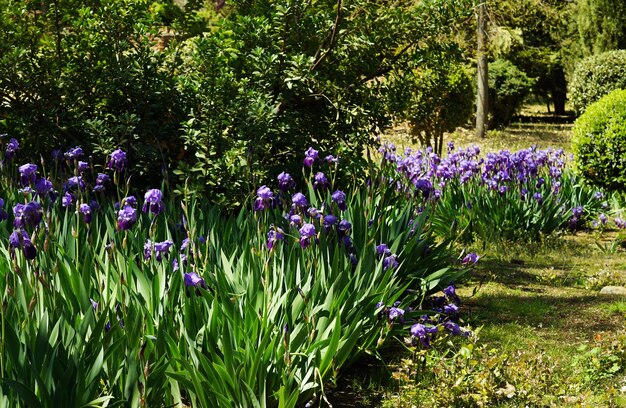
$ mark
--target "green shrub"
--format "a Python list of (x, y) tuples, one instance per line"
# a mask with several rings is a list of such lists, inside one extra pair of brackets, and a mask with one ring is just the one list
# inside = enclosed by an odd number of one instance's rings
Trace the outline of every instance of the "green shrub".
[(615, 90), (589, 106), (584, 113), (575, 123), (574, 129), (573, 148), (578, 169), (586, 179), (595, 184), (611, 190), (620, 189), (626, 187), (626, 90)]
[(529, 77), (511, 62), (507, 60), (499, 59), (489, 64), (489, 98), (490, 128), (496, 128), (503, 127), (510, 123), (513, 116), (521, 106), (525, 98), (531, 90), (535, 80)]
[(622, 89), (626, 87), (626, 50), (615, 50), (606, 52), (583, 59), (577, 66), (573, 74), (569, 87), (570, 99), (574, 108), (578, 114), (582, 114), (588, 106), (610, 92), (616, 89)]

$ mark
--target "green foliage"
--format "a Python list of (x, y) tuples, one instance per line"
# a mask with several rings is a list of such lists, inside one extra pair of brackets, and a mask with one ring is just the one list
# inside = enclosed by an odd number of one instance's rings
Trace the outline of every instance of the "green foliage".
[(582, 176), (594, 184), (613, 190), (623, 189), (626, 185), (626, 90), (616, 90), (605, 96), (588, 107), (583, 115), (578, 118), (574, 126), (573, 146), (577, 167)]
[(435, 60), (413, 71), (414, 78), (411, 87), (406, 90), (412, 94), (407, 100), (408, 104), (405, 115), (408, 120), (412, 136), (418, 139), (423, 147), (432, 146), (437, 154), (441, 154), (443, 147), (443, 133), (454, 131), (456, 127), (466, 124), (472, 115), (474, 107), (474, 96), (473, 81), (462, 64), (452, 61), (448, 61), (444, 56), (443, 60)]
[[(419, 306), (423, 297), (465, 274), (465, 269), (451, 268), (449, 242), (436, 242), (429, 227), (430, 207), (420, 208), (382, 180), (372, 165), (372, 185), (367, 189), (358, 184), (346, 187), (346, 210), (341, 212), (331, 200), (332, 189), (314, 189), (311, 174), (304, 175), (310, 204), (351, 222), (351, 228), (342, 236), (337, 228), (324, 229), (322, 219), (308, 218), (303, 209), (293, 209), (318, 229), (308, 248), (300, 247), (298, 228), (283, 215), (291, 206), (291, 194), (276, 193), (273, 207), (254, 212), (247, 204), (238, 212), (229, 214), (199, 198), (185, 196), (183, 202), (167, 199), (162, 215), (139, 214), (137, 222), (130, 230), (120, 230), (114, 203), (129, 187), (117, 172), (112, 175), (114, 198), (86, 189), (74, 191), (76, 206), (98, 199), (89, 224), (75, 207), (66, 208), (46, 196), (28, 196), (46, 208), (46, 222), (35, 226), (24, 226), (38, 252), (32, 261), (8, 242), (15, 216), (0, 222), (0, 293), (2, 297), (0, 352), (1, 404), (14, 407), (103, 406), (110, 404), (134, 406), (184, 405), (198, 407), (236, 406), (301, 406), (335, 379), (342, 368), (355, 360), (362, 352), (375, 350), (391, 332), (404, 327), (379, 316), (379, 303)], [(25, 200), (16, 183), (16, 161), (5, 161), (0, 176), (5, 209)], [(60, 167), (45, 172), (60, 192), (67, 177), (75, 172), (76, 160), (68, 160)], [(376, 250), (378, 243), (387, 243), (401, 264), (386, 269)], [(171, 239), (175, 244), (161, 259), (149, 255), (155, 243)], [(271, 248), (267, 245), (268, 231), (282, 228), (285, 240), (277, 240)], [(187, 281), (192, 271), (204, 280), (206, 286), (190, 286)], [(103, 167), (95, 165), (83, 173), (84, 180), (92, 180)], [(350, 248), (343, 237), (350, 236)], [(186, 248), (180, 243), (189, 237)]]
[[(233, 2), (234, 11), (219, 22), (210, 34), (194, 40), (189, 51), (181, 57), (182, 87), (198, 101), (183, 136), (188, 154), (199, 158), (189, 163), (193, 187), (198, 190), (211, 190), (226, 198), (249, 190), (258, 181), (284, 170), (286, 163), (292, 165), (292, 174), (299, 164), (297, 159), (308, 146), (313, 145), (327, 151), (343, 150), (345, 156), (360, 157), (365, 147), (375, 144), (373, 136), (388, 127), (396, 114), (397, 98), (405, 87), (406, 67), (414, 61), (427, 59), (430, 47), (437, 36), (447, 30), (451, 22), (470, 10), (471, 2), (464, 0), (449, 1), (399, 2), (390, 5), (360, 0), (349, 4), (333, 1), (312, 2), (298, 0), (273, 2), (255, 1)], [(363, 166), (356, 166), (349, 171), (362, 175)], [(226, 162), (222, 160), (225, 155), (240, 158)], [(392, 72), (396, 72), (394, 81), (387, 79)]]
[(513, 116), (521, 106), (536, 80), (529, 77), (511, 62), (507, 60), (499, 59), (489, 64), (489, 98), (490, 128), (504, 127), (511, 121)]
[(597, 55), (592, 56), (584, 59), (578, 63), (572, 77), (570, 84), (570, 98), (574, 107), (578, 114), (582, 114), (587, 108), (591, 104), (612, 91), (618, 89), (624, 89), (626, 86), (626, 50), (618, 50), (616, 51), (610, 51)]
[(178, 156), (177, 133), (184, 109), (170, 70), (164, 63), (165, 55), (152, 48), (158, 31), (149, 13), (149, 2), (141, 0), (107, 0), (99, 2), (57, 1), (41, 3), (42, 10), (32, 8), (29, 2), (2, 0), (0, 4), (0, 30), (4, 33), (0, 51), (0, 116), (34, 159), (54, 148), (81, 145), (101, 158), (117, 146), (122, 146), (130, 153), (136, 176), (148, 178), (161, 173), (170, 156)]
[(626, 5), (623, 1), (603, 0), (577, 0), (572, 6), (575, 31), (577, 41), (574, 43), (580, 55), (585, 57), (602, 53), (606, 51), (626, 48), (626, 23), (623, 17), (626, 13)]
[(554, 105), (554, 112), (558, 114), (565, 114), (566, 82), (564, 72), (564, 55), (571, 40), (567, 30), (571, 15), (571, 8), (566, 0), (528, 0), (524, 1), (497, 1), (488, 3), (492, 23), (490, 39), (490, 49), (493, 57), (509, 60), (530, 77), (537, 79), (533, 85), (533, 93), (548, 101), (548, 110), (550, 110), (550, 100)]

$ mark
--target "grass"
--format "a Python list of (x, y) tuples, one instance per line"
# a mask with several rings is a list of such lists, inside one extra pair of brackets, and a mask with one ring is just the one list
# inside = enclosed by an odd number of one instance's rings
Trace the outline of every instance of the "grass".
[[(464, 301), (461, 314), (466, 324), (475, 330), (476, 335), (468, 339), (441, 340), (428, 352), (411, 352), (398, 340), (382, 352), (380, 358), (369, 357), (350, 370), (329, 393), (329, 402), (335, 407), (380, 407), (483, 406), (626, 407), (626, 297), (601, 295), (598, 290), (605, 285), (626, 285), (626, 256), (623, 248), (612, 244), (618, 237), (615, 232), (598, 233), (589, 231), (547, 238), (542, 242), (487, 245), (474, 248), (484, 256), (476, 270), (459, 288), (458, 293)], [(470, 131), (458, 131), (448, 137), (459, 146), (478, 144), (483, 151), (514, 150), (536, 144), (539, 148), (560, 147), (568, 151), (572, 125), (517, 124), (505, 130), (489, 132), (486, 139), (476, 140)], [(407, 146), (401, 127), (388, 138), (399, 146)]]

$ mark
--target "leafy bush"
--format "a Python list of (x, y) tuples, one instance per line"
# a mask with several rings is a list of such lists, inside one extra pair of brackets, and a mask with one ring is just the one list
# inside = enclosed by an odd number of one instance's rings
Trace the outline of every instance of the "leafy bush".
[(170, 158), (179, 156), (177, 135), (180, 122), (185, 116), (184, 99), (178, 94), (173, 76), (165, 63), (165, 54), (152, 49), (158, 32), (150, 12), (150, 2), (143, 0), (107, 0), (96, 2), (64, 1), (40, 2), (42, 10), (33, 8), (33, 2), (19, 2), (0, 0), (0, 31), (7, 34), (0, 45), (0, 117), (35, 161), (41, 155), (47, 159), (49, 150), (80, 144), (100, 158), (117, 146), (123, 146), (131, 156), (135, 176), (144, 179), (160, 177)]
[(613, 190), (623, 189), (626, 185), (626, 90), (616, 90), (605, 96), (588, 107), (583, 115), (576, 120), (574, 128), (573, 147), (576, 159), (576, 166), (584, 178), (597, 185)]
[(496, 128), (503, 127), (510, 123), (513, 116), (521, 106), (525, 98), (531, 90), (535, 82), (534, 78), (529, 78), (527, 75), (508, 60), (499, 59), (489, 64), (488, 80), (489, 86), (489, 98), (490, 128)]
[(473, 81), (461, 63), (436, 60), (413, 71), (414, 79), (413, 86), (407, 89), (411, 92), (411, 96), (407, 98), (408, 106), (404, 115), (409, 122), (412, 136), (418, 139), (423, 147), (432, 146), (437, 154), (441, 154), (443, 147), (443, 133), (452, 131), (457, 127), (465, 124), (472, 116), (474, 105)]
[(588, 57), (579, 62), (576, 67), (569, 85), (569, 96), (573, 106), (578, 114), (582, 114), (590, 105), (609, 93), (614, 90), (619, 89), (624, 89), (626, 86), (626, 50), (615, 50), (606, 52)]
[(236, 404), (243, 406), (300, 406), (336, 377), (340, 369), (364, 351), (376, 348), (391, 330), (402, 330), (403, 315), (408, 319), (421, 312), (408, 310), (407, 306), (418, 307), (424, 295), (441, 289), (466, 271), (450, 267), (450, 249), (446, 242), (437, 242), (430, 231), (431, 205), (408, 199), (373, 170), (371, 186), (351, 185), (343, 192), (334, 189), (333, 180), (338, 167), (332, 159), (322, 162), (314, 149), (307, 151), (304, 194), (299, 193), (291, 178), (282, 173), (276, 190), (261, 186), (253, 204), (230, 216), (200, 199), (186, 196), (182, 202), (171, 200), (160, 189), (147, 190), (141, 211), (138, 199), (123, 196), (129, 187), (122, 171), (128, 164), (123, 150), (112, 152), (107, 166), (88, 165), (81, 149), (71, 149), (51, 168), (41, 169), (31, 162), (18, 167), (20, 153), (15, 140), (3, 148), (0, 211), (0, 290), (4, 295), (2, 322), (4, 333), (0, 347), (1, 405), (50, 407), (118, 404), (133, 406), (189, 405), (207, 407)]
[[(338, 8), (335, 1), (316, 2), (314, 6), (305, 1), (271, 1), (234, 1), (235, 11), (221, 20), (210, 34), (193, 40), (188, 52), (181, 54), (181, 85), (186, 95), (195, 95), (198, 101), (189, 121), (185, 124), (183, 137), (188, 155), (198, 157), (179, 170), (191, 176), (192, 186), (199, 191), (209, 190), (228, 201), (235, 195), (238, 200), (254, 186), (286, 168), (298, 175), (299, 161), (295, 158), (312, 143), (327, 151), (343, 150), (343, 157), (361, 157), (365, 147), (375, 144), (373, 136), (390, 126), (396, 104), (390, 103), (405, 87), (406, 66), (428, 58), (430, 42), (447, 27), (449, 23), (470, 9), (466, 0), (384, 4), (360, 0), (351, 5)], [(364, 165), (356, 162), (349, 172), (363, 175)], [(396, 71), (394, 79), (389, 81), (389, 74)]]

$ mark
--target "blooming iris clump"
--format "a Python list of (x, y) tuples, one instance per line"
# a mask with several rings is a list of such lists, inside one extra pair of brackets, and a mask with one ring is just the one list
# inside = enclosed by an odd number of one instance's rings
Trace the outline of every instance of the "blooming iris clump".
[(126, 153), (120, 149), (115, 149), (111, 154), (110, 159), (107, 163), (106, 167), (110, 169), (114, 169), (119, 172), (123, 171), (125, 167), (127, 159)]
[(164, 211), (165, 206), (163, 200), (163, 196), (162, 192), (158, 189), (150, 189), (145, 193), (144, 200), (144, 204), (142, 210), (144, 213), (149, 211), (155, 215), (159, 214)]
[(264, 210), (269, 207), (272, 207), (274, 198), (273, 193), (267, 186), (263, 185), (257, 191), (257, 198), (254, 203), (254, 211)]

